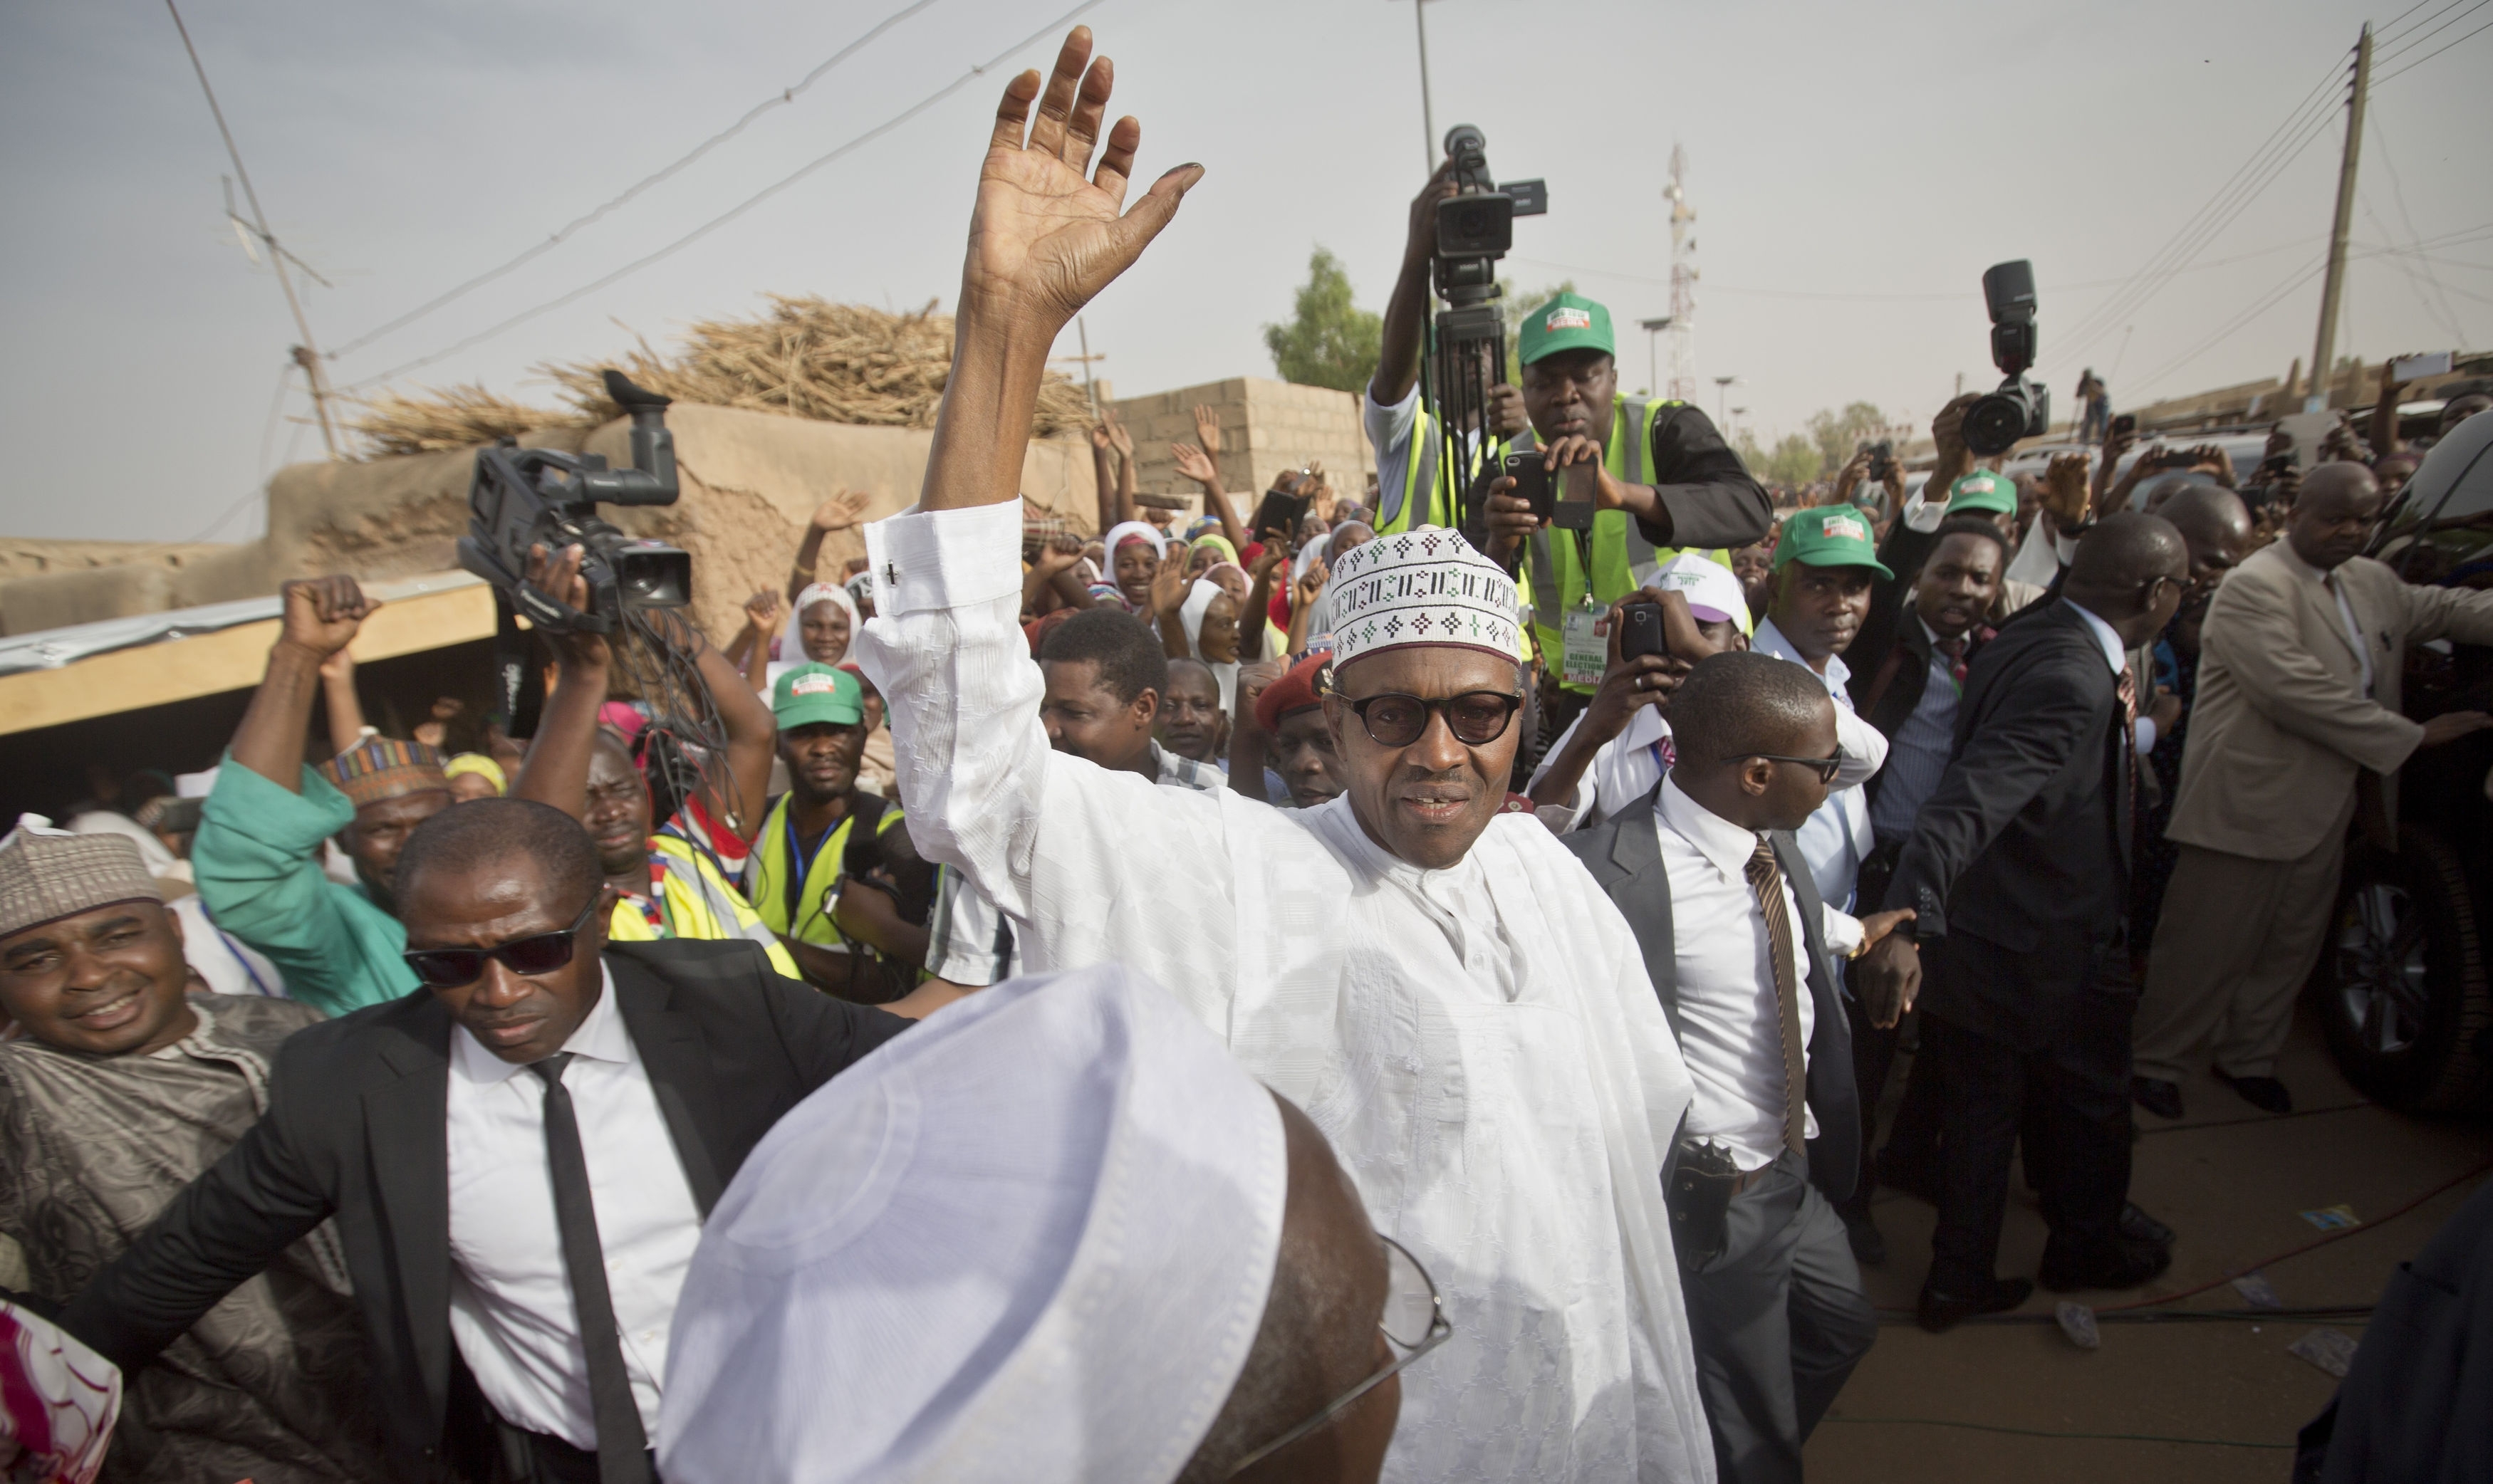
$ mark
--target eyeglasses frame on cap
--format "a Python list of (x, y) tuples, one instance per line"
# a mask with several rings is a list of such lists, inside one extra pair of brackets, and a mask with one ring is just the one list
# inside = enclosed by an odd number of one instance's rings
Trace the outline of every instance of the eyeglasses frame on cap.
[(1395, 1239), (1380, 1232), (1376, 1234), (1388, 1250), (1389, 1271), (1397, 1254), (1417, 1274), (1429, 1292), (1430, 1319), (1421, 1339), (1408, 1342), (1393, 1334), (1380, 1318), (1378, 1328), (1397, 1354), (1395, 1358), (1304, 1422), (1240, 1459), (1223, 1477), (1234, 1478), (1277, 1453), (1323, 1429), (1373, 1389), (1444, 1343), (1454, 1331), (1444, 1313), (1441, 1292), (1427, 1270), (1410, 1252)]
[[(568, 965), (576, 954), (576, 937), (607, 897), (602, 885), (566, 929), (511, 939), (489, 948), (459, 947), (403, 950), (402, 957), (425, 988), (432, 990), (462, 989), (476, 983), (484, 976), (487, 960), (498, 961), (514, 973), (527, 978), (555, 972)], [(463, 978), (440, 980), (428, 973), (421, 960), (470, 955), (474, 958), (474, 969)], [(541, 944), (551, 949), (558, 943), (560, 958), (541, 967), (530, 968), (514, 960), (514, 951), (524, 954)]]

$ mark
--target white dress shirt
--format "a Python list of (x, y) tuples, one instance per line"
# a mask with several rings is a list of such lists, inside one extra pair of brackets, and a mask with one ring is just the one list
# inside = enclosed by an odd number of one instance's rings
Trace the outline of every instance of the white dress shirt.
[[(1760, 837), (1698, 805), (1672, 781), (1664, 784), (1656, 804), (1660, 850), (1668, 880), (1675, 956), (1680, 1047), (1696, 1090), (1686, 1124), (1687, 1138), (1725, 1144), (1744, 1172), (1771, 1163), (1783, 1150), (1786, 1084), (1771, 940), (1762, 909), (1745, 873)], [(1787, 880), (1783, 888), (1787, 919), (1795, 926), (1790, 946), (1804, 1064), (1815, 1021), (1797, 900)], [(1847, 954), (1862, 940), (1858, 921), (1828, 906), (1822, 918), (1830, 952)], [(1807, 1113), (1806, 1136), (1816, 1138), (1819, 1128), (1814, 1111)]]
[[(1873, 849), (1874, 840), (1867, 803), (1858, 784), (1833, 788), (1826, 800), (1794, 836), (1825, 904), (1847, 909), (1853, 905), (1859, 867)], [(1759, 625), (1752, 648), (1801, 665), (1827, 689), (1842, 718), (1850, 716), (1854, 710), (1847, 687), (1850, 671), (1839, 655), (1829, 655), (1823, 674), (1814, 669), (1770, 618)], [(1884, 762), (1886, 742), (1879, 740), (1879, 759)]]
[[(461, 1026), (452, 1035), (447, 1121), (453, 1337), (486, 1399), (509, 1423), (592, 1450), (597, 1446), (588, 1376), (561, 1245), (543, 1122), (544, 1083), (525, 1067), (501, 1060)], [(674, 1310), (700, 1233), (701, 1217), (642, 1060), (617, 1009), (611, 970), (596, 1003), (563, 1047), (574, 1055), (562, 1079), (576, 1109), (621, 1347), (646, 1432), (657, 1438), (660, 1392)]]
[(1260, 1079), (1299, 1105), (1328, 1137), (1377, 1228), (1408, 1247), (1444, 1291), (1455, 1336), (1405, 1379), (1403, 1412), (1384, 1467), (1387, 1484), (1605, 1484), (1623, 1479), (1710, 1480), (1714, 1469), (1659, 1173), (1691, 1094), (1685, 1068), (1627, 923), (1574, 856), (1535, 818), (1497, 816), (1452, 869), (1430, 872), (1389, 855), (1366, 835), (1346, 796), (1312, 809), (1280, 812), (1234, 793), (1164, 788), (1051, 750), (1038, 715), (1043, 682), (1018, 629), (1020, 509), (1008, 504), (896, 516), (865, 530), (880, 602), (857, 638), (857, 657), (888, 702), (901, 787), (919, 853), (969, 875), (1005, 912), (1033, 972), (1118, 962), (1168, 988)]
[[(2119, 636), (2107, 621), (2076, 603), (2070, 601), (2068, 605), (2082, 614), (2094, 637), (2105, 651), (2109, 667), (2117, 677), (2129, 668), (2128, 655)], [(2152, 696), (2152, 676), (2132, 676), (2132, 681), (2140, 712), (2133, 723), (2136, 753), (2142, 757), (2153, 752), (2157, 736), (2156, 723), (2144, 712)]]

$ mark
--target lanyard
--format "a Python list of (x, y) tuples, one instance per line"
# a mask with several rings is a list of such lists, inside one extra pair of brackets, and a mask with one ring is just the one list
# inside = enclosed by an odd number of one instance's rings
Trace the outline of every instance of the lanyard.
[(827, 827), (810, 857), (802, 851), (794, 817), (794, 808), (792, 799), (781, 810), (788, 841), (789, 876), (783, 886), (783, 905), (790, 924), (789, 935), (794, 937), (800, 932), (805, 916), (800, 911), (811, 871), (830, 846), (848, 816)]

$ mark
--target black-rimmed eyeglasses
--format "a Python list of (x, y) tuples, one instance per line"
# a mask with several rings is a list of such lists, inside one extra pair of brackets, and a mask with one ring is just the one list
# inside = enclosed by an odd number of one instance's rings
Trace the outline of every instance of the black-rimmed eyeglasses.
[(1431, 714), (1442, 714), (1456, 738), (1468, 746), (1482, 746), (1495, 741), (1505, 733), (1523, 699), (1519, 695), (1490, 691), (1476, 691), (1431, 699), (1392, 692), (1354, 699), (1343, 697), (1343, 703), (1358, 715), (1367, 735), (1380, 746), (1398, 748), (1414, 745), (1427, 731)]
[(1832, 786), (1846, 759), (1841, 756), (1819, 758), (1792, 757), (1780, 755), (1749, 754), (1721, 757), (1718, 761), (1726, 763), (1743, 761), (1753, 758), (1811, 768), (1817, 772), (1822, 784)]
[(1392, 1238), (1379, 1233), (1388, 1255), (1388, 1292), (1379, 1326), (1396, 1357), (1313, 1416), (1241, 1459), (1225, 1476), (1232, 1478), (1328, 1425), (1367, 1394), (1443, 1343), (1453, 1332), (1434, 1283), (1414, 1257)]
[(606, 896), (600, 889), (567, 929), (510, 940), (491, 948), (459, 947), (405, 950), (403, 958), (426, 988), (441, 990), (469, 986), (483, 975), (487, 960), (497, 960), (518, 975), (532, 976), (553, 972), (568, 965), (574, 956), (576, 937)]

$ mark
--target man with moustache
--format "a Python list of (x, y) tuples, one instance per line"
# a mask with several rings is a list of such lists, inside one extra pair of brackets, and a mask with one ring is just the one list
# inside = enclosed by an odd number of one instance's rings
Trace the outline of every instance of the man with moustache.
[(1348, 783), (1341, 798), (1286, 814), (1221, 792), (1174, 791), (1050, 748), (1041, 700), (1055, 686), (1020, 662), (1017, 485), (1047, 353), (1062, 325), (1139, 256), (1202, 171), (1181, 165), (1124, 209), (1141, 128), (1104, 120), (1112, 71), (1077, 27), (1046, 81), (1027, 73), (1007, 86), (981, 176), (956, 322), (955, 354), (917, 510), (868, 528), (881, 611), (861, 637), (861, 661), (890, 702), (905, 794), (921, 849), (971, 876), (1004, 910), (1033, 969), (1120, 962), (1167, 986), (1241, 1060), (1326, 1132), (1377, 1224), (1438, 1282), (1455, 1330), (1427, 1366), (1405, 1372), (1403, 1418), (1385, 1468), (1390, 1480), (1701, 1480), (1712, 1472), (1660, 1180), (1667, 1148), (1689, 1099), (1688, 1077), (1627, 926), (1546, 828), (1503, 811), (1523, 702), (1516, 584), (1454, 531), (1425, 527), (1385, 534), (1346, 555), (1333, 576), (1337, 643), (1322, 703)]
[[(1774, 558), (1775, 586), (1766, 620), (1758, 625), (1751, 648), (1805, 667), (1821, 683), (1839, 707), (1851, 711), (1853, 702), (1847, 687), (1851, 673), (1843, 658), (1868, 615), (1874, 582), (1894, 576), (1877, 558), (1869, 520), (1856, 508), (1847, 506), (1803, 508), (1787, 518)], [(1854, 905), (1858, 874), (1874, 844), (1864, 788), (1857, 784), (1836, 789), (1794, 836), (1824, 902), (1845, 911)]]

